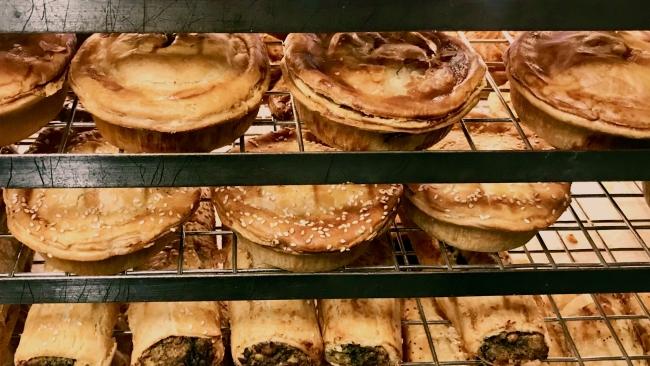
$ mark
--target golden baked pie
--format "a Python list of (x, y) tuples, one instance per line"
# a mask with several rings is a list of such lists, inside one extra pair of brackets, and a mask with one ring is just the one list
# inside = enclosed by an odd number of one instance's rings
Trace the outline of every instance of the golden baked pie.
[(511, 86), (512, 102), (522, 122), (555, 147), (569, 149), (650, 146), (650, 61), (650, 32), (526, 32), (517, 38), (506, 54), (507, 73)]
[[(262, 186), (229, 186), (216, 188), (212, 199), (222, 222), (237, 233), (238, 243), (248, 251), (258, 262), (293, 271), (318, 271), (329, 270), (343, 266), (353, 261), (368, 247), (370, 241), (382, 233), (395, 214), (402, 191), (401, 185), (363, 185), (342, 184), (338, 185)], [(257, 153), (299, 151), (295, 130), (284, 129), (279, 131), (248, 140), (245, 151)], [(331, 151), (332, 149), (319, 144), (309, 133), (305, 133), (304, 151)]]
[[(570, 202), (570, 183), (464, 183), (462, 184), (410, 184), (405, 189), (406, 198), (403, 208), (407, 217), (428, 234), (460, 249), (473, 251), (488, 252), (507, 250), (525, 244), (541, 229), (548, 227), (556, 221), (568, 206)], [(524, 145), (511, 123), (498, 123), (476, 124), (467, 124), (478, 150), (524, 149)], [(461, 129), (456, 128), (439, 144), (432, 148), (438, 150), (469, 150), (464, 134)], [(535, 148), (544, 148), (545, 143), (532, 135), (529, 139)]]
[[(9, 231), (20, 241), (35, 251), (42, 253), (48, 263), (57, 269), (82, 274), (95, 274), (116, 273), (138, 265), (162, 249), (177, 233), (176, 228), (189, 217), (198, 205), (200, 197), (199, 189), (191, 188), (77, 188), (73, 189), (5, 189), (4, 196), (7, 209)], [(72, 137), (66, 152), (80, 154), (107, 154), (119, 152), (117, 148), (104, 141), (97, 131), (89, 131)]]
[(508, 43), (501, 31), (469, 31), (463, 33), (470, 42), (475, 51), (481, 56), (486, 63), (489, 71), (498, 86), (507, 83), (507, 77), (505, 73), (505, 67), (503, 61), (503, 55), (508, 48)]
[(316, 34), (292, 34), (287, 37), (282, 72), (293, 95), (299, 116), (314, 134), (326, 144), (346, 150), (417, 150), (429, 147), (447, 134), (452, 124), (458, 121), (476, 104), (484, 82), (485, 64), (469, 46), (457, 38), (436, 32), (409, 32), (405, 33), (356, 33)]
[(75, 34), (50, 33), (48, 34), (0, 34), (0, 146), (11, 144), (29, 136), (37, 131), (44, 125), (52, 120), (62, 108), (67, 93), (66, 72), (68, 64), (73, 55), (76, 43)]
[(97, 127), (110, 143), (129, 152), (162, 152), (209, 151), (228, 144), (243, 134), (253, 121), (269, 82), (269, 65), (264, 44), (257, 35), (241, 34), (95, 34), (85, 41), (72, 62), (70, 80), (73, 89), (89, 112), (93, 114)]

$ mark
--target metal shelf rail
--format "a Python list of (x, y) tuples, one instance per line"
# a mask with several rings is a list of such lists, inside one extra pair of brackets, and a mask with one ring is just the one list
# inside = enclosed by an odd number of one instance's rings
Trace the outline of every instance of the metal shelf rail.
[(431, 29), (450, 30), (599, 29), (648, 29), (647, 15), (650, 11), (650, 5), (644, 0), (467, 0), (413, 0), (397, 2), (390, 0), (323, 0), (319, 1), (281, 0), (258, 0), (254, 1), (222, 0), (216, 3), (210, 0), (188, 0), (184, 1), (166, 0), (149, 1), (143, 0), (118, 1), (96, 0), (87, 1), (73, 0), (51, 0), (42, 2), (31, 0), (12, 0), (0, 7), (0, 32), (236, 32), (322, 32)]
[[(511, 264), (501, 263), (494, 265), (420, 265), (408, 245), (407, 235), (417, 229), (395, 223), (389, 233), (395, 252), (396, 265), (346, 269), (325, 273), (290, 273), (272, 269), (192, 270), (180, 267), (175, 271), (160, 271), (152, 272), (132, 271), (112, 276), (78, 276), (63, 274), (13, 272), (0, 275), (0, 303), (163, 301), (315, 298), (413, 297), (524, 294), (620, 292), (650, 291), (650, 282), (645, 280), (650, 274), (650, 215), (631, 212), (622, 203), (631, 201), (645, 205), (639, 183), (629, 182), (630, 189), (623, 191), (613, 189), (610, 183), (594, 182), (573, 185), (590, 187), (587, 191), (574, 190), (572, 205), (554, 226), (540, 232), (527, 246), (509, 252), (512, 258), (519, 259)], [(469, 146), (473, 146), (471, 130), (466, 125), (474, 123), (510, 123), (519, 129), (522, 141), (527, 141), (501, 90), (490, 75), (488, 92), (496, 93), (505, 112), (502, 118), (467, 118), (462, 123)], [(301, 127), (298, 120), (282, 122), (261, 116), (246, 134), (251, 136), (285, 126)], [(51, 126), (64, 126), (68, 129), (93, 126), (87, 115), (75, 112), (76, 103), (72, 103), (67, 122), (52, 122)], [(232, 231), (221, 227), (211, 232), (180, 231), (181, 243), (187, 235), (212, 235), (232, 238)], [(233, 144), (243, 150), (241, 139)], [(594, 201), (598, 201), (600, 207), (593, 209)], [(21, 142), (30, 145), (32, 139)], [(232, 256), (236, 253), (234, 242)], [(610, 212), (604, 217), (601, 212)]]

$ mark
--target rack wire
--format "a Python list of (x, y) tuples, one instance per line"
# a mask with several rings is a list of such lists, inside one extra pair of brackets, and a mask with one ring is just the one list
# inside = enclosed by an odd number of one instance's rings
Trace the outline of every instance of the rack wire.
[[(408, 234), (419, 229), (396, 223), (389, 229), (389, 236), (395, 250), (396, 266), (350, 267), (328, 273), (304, 274), (287, 273), (276, 269), (222, 269), (200, 270), (183, 268), (181, 259), (175, 271), (130, 271), (112, 276), (79, 276), (58, 273), (24, 272), (15, 267), (10, 273), (0, 274), (0, 285), (6, 290), (0, 292), (0, 303), (12, 303), (149, 300), (171, 300), (181, 295), (180, 300), (264, 298), (354, 297), (461, 295), (488, 295), (514, 293), (538, 294), (550, 292), (559, 293), (602, 291), (650, 291), (650, 284), (643, 280), (650, 272), (650, 209), (646, 206), (639, 182), (593, 182), (589, 183), (573, 183), (572, 204), (562, 217), (550, 228), (542, 230), (526, 246), (509, 251), (512, 263), (497, 263), (493, 265), (468, 265), (448, 263), (437, 265), (419, 264), (413, 250), (404, 243)], [(470, 147), (475, 148), (469, 124), (512, 123), (526, 147), (532, 147), (507, 99), (508, 86), (499, 86), (488, 72), (485, 93), (493, 93), (498, 99), (502, 115), (495, 117), (467, 117), (460, 124)], [(286, 127), (297, 128), (301, 150), (303, 127), (295, 111), (291, 121), (278, 121), (263, 107), (254, 124), (243, 137), (233, 142), (230, 148), (245, 151), (244, 139)], [(72, 94), (60, 121), (52, 121), (48, 127), (62, 127), (67, 132), (94, 127), (91, 116), (82, 109)], [(236, 263), (236, 238), (228, 228), (219, 226), (214, 230), (198, 232), (179, 229), (181, 250), (187, 236), (212, 235), (221, 243), (225, 237), (233, 241), (232, 262)], [(464, 33), (458, 34), (470, 43), (496, 44), (512, 41), (508, 32), (498, 39), (468, 40)], [(19, 146), (24, 152), (34, 141), (34, 137), (20, 142)], [(267, 288), (262, 284), (273, 284), (283, 280), (288, 286)], [(355, 286), (339, 286), (332, 283), (333, 278), (338, 283), (353, 282)], [(35, 269), (44, 262), (38, 258), (34, 261)], [(57, 151), (65, 151), (67, 137)], [(26, 255), (29, 249), (24, 246), (19, 255)], [(389, 286), (409, 281), (407, 286)], [(268, 92), (269, 96), (288, 92)], [(0, 238), (10, 238), (11, 234), (5, 233)], [(505, 284), (497, 287), (489, 283)], [(515, 275), (519, 281), (511, 281)], [(564, 280), (572, 275), (572, 281)]]
[[(495, 273), (509, 275), (508, 280), (523, 281), (521, 273), (559, 274), (542, 289), (543, 296), (549, 308), (545, 323), (559, 327), (570, 354), (560, 357), (552, 357), (547, 360), (550, 364), (609, 365), (617, 361), (631, 366), (640, 360), (650, 360), (650, 355), (635, 355), (625, 349), (612, 324), (618, 321), (650, 321), (649, 307), (637, 293), (630, 295), (642, 310), (640, 314), (606, 315), (597, 295), (591, 295), (599, 314), (590, 316), (564, 316), (552, 293), (583, 288), (584, 282), (578, 279), (578, 285), (568, 288), (560, 286), (570, 276), (594, 269), (584, 279), (593, 280), (592, 274), (604, 273), (612, 288), (625, 289), (624, 283), (614, 282), (630, 268), (650, 273), (650, 210), (644, 200), (639, 182), (592, 182), (573, 184), (571, 206), (553, 226), (542, 231), (525, 246), (509, 251), (512, 263), (498, 262), (492, 265), (465, 265), (446, 262), (440, 265), (421, 265), (410, 242), (411, 235), (420, 229), (395, 222), (387, 233), (394, 251), (394, 265), (363, 267), (348, 267), (340, 271), (319, 275), (337, 288), (351, 279), (344, 276), (349, 273), (354, 279), (367, 278), (378, 288), (377, 292), (356, 295), (390, 296), (395, 294), (387, 290), (391, 273), (399, 281), (415, 279), (406, 275), (477, 274), (481, 286), (490, 286), (495, 289), (491, 294), (507, 294), (509, 289), (503, 287), (504, 281), (492, 282), (488, 276)], [(44, 262), (38, 255), (33, 262), (33, 272), (23, 272), (15, 266), (10, 273), (0, 274), (0, 287), (12, 285), (20, 289), (11, 293), (0, 292), (0, 302), (13, 303), (96, 301), (169, 300), (162, 292), (144, 291), (157, 280), (168, 281), (162, 288), (177, 300), (185, 293), (183, 300), (199, 299), (207, 292), (205, 280), (228, 287), (227, 279), (233, 280), (232, 284), (244, 284), (243, 279), (270, 279), (274, 281), (286, 281), (295, 277), (298, 282), (310, 279), (310, 275), (291, 274), (275, 269), (229, 269), (197, 270), (183, 268), (182, 254), (175, 271), (129, 271), (114, 276), (82, 277), (69, 274), (43, 273), (40, 268)], [(598, 356), (587, 354), (578, 349), (568, 326), (572, 322), (603, 321), (621, 353), (615, 356)], [(488, 74), (486, 92), (495, 93), (503, 109), (503, 116), (486, 118), (464, 118), (461, 125), (469, 146), (475, 149), (469, 124), (484, 123), (509, 123), (514, 125), (526, 147), (532, 148), (515, 114), (507, 102), (508, 87), (496, 85), (493, 77)], [(401, 366), (427, 366), (482, 365), (481, 361), (451, 361), (439, 359), (429, 326), (450, 325), (446, 320), (428, 320), (420, 299), (416, 299), (419, 320), (403, 320), (403, 328), (422, 327), (427, 337), (431, 360), (422, 362), (403, 362)], [(231, 148), (244, 151), (243, 139), (286, 127), (297, 128), (302, 151), (302, 125), (297, 117), (290, 121), (276, 121), (264, 108), (245, 137), (233, 142)], [(80, 109), (74, 96), (63, 116), (65, 121), (53, 121), (48, 127), (65, 127), (66, 135), (77, 128), (93, 128), (91, 117)], [(236, 263), (236, 238), (228, 228), (219, 225), (214, 231), (179, 230), (181, 254), (186, 237), (198, 235), (216, 236), (218, 243), (231, 242), (231, 263)], [(404, 282), (399, 286), (398, 297), (418, 296), (417, 287)], [(290, 286), (273, 286), (273, 298), (301, 298), (285, 290)], [(470, 43), (506, 43), (511, 40), (509, 33), (498, 39), (469, 40), (460, 33)], [(73, 286), (95, 287), (95, 291), (80, 295)], [(231, 298), (232, 293), (213, 292), (209, 298)], [(33, 138), (19, 142), (20, 150), (25, 150), (34, 142)], [(333, 295), (346, 293), (319, 288), (320, 293)], [(640, 290), (650, 290), (638, 281), (631, 286)], [(29, 249), (23, 245), (18, 256), (28, 255)], [(314, 291), (304, 291), (302, 297), (313, 297)], [(129, 337), (129, 331), (120, 331), (116, 336)], [(361, 287), (358, 282), (351, 282), (357, 292)], [(108, 294), (114, 286), (119, 289), (117, 294)], [(65, 137), (58, 151), (65, 151)], [(256, 298), (251, 294), (238, 296), (242, 298)], [(442, 242), (443, 254), (450, 249)], [(189, 282), (172, 282), (187, 277)], [(11, 234), (5, 233), (0, 238), (10, 238)], [(129, 293), (143, 291), (140, 296)], [(470, 286), (470, 292), (478, 288)]]

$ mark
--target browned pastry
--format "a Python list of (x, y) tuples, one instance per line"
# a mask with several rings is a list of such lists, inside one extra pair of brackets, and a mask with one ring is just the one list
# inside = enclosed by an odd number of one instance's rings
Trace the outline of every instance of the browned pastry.
[[(534, 296), (487, 296), (483, 297), (462, 297), (436, 298), (435, 301), (444, 319), (449, 320), (458, 333), (464, 348), (472, 358), (480, 360), (487, 365), (521, 365), (530, 362), (539, 362), (547, 359), (551, 343), (544, 321), (543, 304), (539, 298)], [(418, 232), (412, 232), (409, 236), (419, 262), (428, 265), (439, 265), (446, 263), (439, 243)], [(497, 265), (496, 256), (489, 254), (452, 250), (446, 256), (453, 265), (464, 263), (472, 265)], [(501, 261), (508, 263), (509, 259), (506, 253), (500, 253)]]
[[(437, 307), (433, 298), (423, 298), (421, 299), (405, 299), (403, 306), (403, 319), (407, 322), (402, 325), (404, 341), (404, 360), (407, 362), (434, 362), (434, 357), (430, 347), (425, 327), (428, 326), (431, 339), (438, 362), (463, 361), (467, 360), (469, 357), (464, 349), (457, 331), (449, 323), (445, 323)], [(421, 306), (424, 317), (429, 324), (425, 325), (419, 310)]]
[(559, 148), (569, 149), (650, 146), (650, 106), (647, 102), (650, 98), (650, 32), (526, 32), (518, 37), (506, 54), (507, 73), (511, 86), (512, 102), (521, 120), (549, 143)]
[(35, 304), (30, 309), (15, 357), (15, 365), (20, 366), (66, 366), (78, 365), (111, 366), (116, 350), (116, 343), (112, 335), (117, 318), (119, 305), (115, 304)]
[[(187, 219), (197, 207), (200, 195), (199, 189), (189, 188), (81, 188), (77, 189), (7, 189), (4, 193), (7, 209), (9, 229), (17, 239), (34, 250), (43, 254), (47, 262), (58, 269), (83, 274), (97, 274), (116, 273), (138, 265), (157, 252), (176, 235), (177, 226)], [(83, 154), (117, 153), (117, 148), (104, 141), (97, 131), (90, 131), (71, 137), (66, 152)]]
[[(402, 340), (400, 327), (401, 309), (401, 299), (322, 299), (318, 300), (318, 311), (320, 327), (325, 349), (325, 359), (331, 366), (398, 366), (402, 358)], [(367, 252), (355, 262), (352, 266), (364, 266), (393, 265), (394, 261), (390, 244), (385, 237), (376, 240), (373, 250)]]
[[(202, 301), (198, 302), (161, 302), (133, 303), (129, 305), (128, 312), (129, 326), (133, 335), (132, 364), (138, 366), (221, 365), (224, 358), (224, 347), (221, 329), (221, 317), (219, 303), (212, 301)], [(196, 236), (188, 235), (185, 240), (183, 260), (185, 269), (217, 268), (220, 262), (223, 269), (223, 259), (218, 250), (215, 236), (209, 235)], [(215, 229), (214, 208), (210, 202), (201, 202), (200, 206), (185, 225), (186, 230), (210, 231)], [(148, 269), (177, 269), (179, 244), (177, 240), (173, 245), (167, 247), (142, 267)]]
[(284, 53), (282, 41), (276, 37), (269, 34), (265, 33), (261, 35), (261, 36), (266, 46), (267, 51), (269, 59), (272, 63), (280, 62), (282, 58)]
[[(256, 301), (228, 301), (231, 335), (231, 353), (235, 366), (321, 366), (323, 357), (323, 343), (320, 332), (317, 317), (317, 313), (313, 300), (261, 300)], [(237, 252), (237, 267), (241, 269), (259, 268), (261, 266), (245, 251), (238, 247)]]
[(650, 182), (643, 182), (643, 191), (645, 198), (645, 199), (649, 206), (650, 204)]
[[(467, 39), (471, 42), (472, 46), (487, 64), (488, 70), (494, 79), (497, 85), (503, 85), (508, 81), (505, 71), (505, 66), (503, 62), (503, 55), (508, 48), (508, 42), (503, 36), (502, 32), (498, 31), (469, 31), (464, 33)], [(490, 42), (486, 42), (486, 40), (490, 40)], [(501, 40), (501, 42), (497, 42), (497, 40)]]
[[(339, 185), (263, 186), (241, 186), (219, 187), (214, 191), (213, 200), (221, 221), (234, 230), (240, 243), (252, 254), (256, 261), (289, 270), (300, 271), (314, 271), (329, 270), (343, 266), (351, 262), (362, 253), (373, 239), (383, 232), (395, 214), (402, 191), (401, 185), (364, 185), (343, 184)], [(257, 153), (299, 151), (295, 130), (284, 129), (279, 131), (248, 140), (245, 151)], [(332, 149), (318, 143), (309, 133), (305, 133), (304, 151), (331, 151)]]
[(272, 90), (278, 92), (287, 92), (287, 94), (273, 94), (268, 97), (268, 105), (272, 115), (276, 120), (281, 121), (289, 121), (293, 119), (293, 113), (291, 101), (291, 97), (288, 93), (288, 89), (284, 80), (282, 77), (275, 85)]
[(67, 66), (73, 54), (76, 43), (75, 34), (50, 33), (48, 34), (0, 34), (0, 146), (11, 144), (29, 136), (34, 133), (56, 116), (61, 109), (67, 92), (66, 73)]
[[(557, 220), (570, 203), (570, 183), (464, 183), (462, 184), (412, 184), (407, 186), (405, 203), (403, 207), (405, 214), (418, 226), (430, 235), (460, 249), (485, 252), (501, 251), (524, 245), (541, 229), (548, 227)], [(477, 149), (481, 150), (524, 149), (524, 144), (514, 127), (509, 123), (489, 123), (485, 124), (467, 124)], [(456, 128), (439, 144), (433, 149), (448, 150), (468, 150), (467, 141), (461, 129)], [(544, 148), (548, 146), (533, 135), (528, 138), (535, 148)]]
[(459, 120), (477, 103), (486, 68), (482, 60), (468, 45), (456, 38), (435, 32), (396, 33), (290, 34), (285, 43), (285, 57), (283, 63), (283, 74), (294, 97), (298, 114), (316, 136), (329, 145), (347, 150), (415, 150), (427, 148), (445, 136), (451, 125)]
[(158, 34), (95, 34), (84, 43), (72, 62), (70, 79), (72, 87), (82, 103), (93, 115), (98, 128), (109, 142), (129, 152), (160, 152), (209, 151), (228, 144), (245, 132), (254, 120), (263, 96), (269, 86), (269, 65), (264, 45), (257, 35), (239, 34)]
[[(629, 319), (622, 319), (610, 320), (611, 328), (617, 334), (615, 339), (606, 323), (602, 320), (582, 319), (575, 321), (567, 321), (566, 325), (579, 354), (583, 357), (621, 357), (622, 353), (616, 339), (620, 340), (621, 344), (629, 356), (640, 356), (644, 354), (642, 341), (638, 337), (634, 328), (634, 321)], [(619, 316), (626, 315), (629, 301), (628, 295), (622, 294), (594, 295), (600, 306), (600, 310), (594, 302), (592, 296), (588, 294), (576, 295), (560, 310), (563, 317), (601, 317), (601, 309), (606, 316)], [(607, 365), (618, 366), (630, 365), (625, 361), (615, 361), (607, 361)], [(646, 360), (633, 360), (631, 364), (635, 366), (648, 365)]]

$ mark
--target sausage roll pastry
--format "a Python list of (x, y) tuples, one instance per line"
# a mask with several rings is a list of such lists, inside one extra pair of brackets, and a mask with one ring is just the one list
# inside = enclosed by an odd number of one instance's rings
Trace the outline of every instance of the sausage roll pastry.
[(457, 331), (450, 323), (442, 318), (433, 298), (423, 298), (421, 299), (405, 299), (403, 305), (403, 317), (405, 321), (403, 326), (404, 348), (404, 360), (408, 362), (434, 362), (434, 355), (429, 344), (429, 339), (418, 306), (419, 302), (427, 322), (429, 322), (428, 328), (435, 353), (435, 358), (438, 362), (461, 361), (467, 360), (469, 356), (465, 351)]
[(117, 344), (113, 336), (113, 331), (119, 314), (119, 304), (36, 304), (32, 306), (27, 316), (24, 329), (15, 356), (15, 365), (20, 366), (110, 366), (116, 351)]
[[(318, 299), (319, 320), (325, 348), (325, 358), (328, 363), (335, 366), (397, 366), (401, 360), (402, 350), (402, 342), (400, 326), (401, 310), (401, 301), (397, 299)], [(364, 255), (352, 264), (361, 266), (370, 265), (393, 264), (392, 251), (384, 238), (376, 240), (375, 248)]]
[[(567, 326), (572, 339), (581, 357), (601, 357), (606, 356), (621, 357), (623, 354), (616, 340), (618, 338), (626, 353), (630, 356), (644, 355), (642, 344), (635, 330), (633, 320), (627, 319), (610, 319), (610, 323), (616, 335), (616, 339), (604, 320), (582, 320), (567, 321)], [(590, 295), (584, 294), (577, 296), (562, 308), (561, 312), (564, 317), (601, 316), (600, 311)], [(597, 300), (601, 305), (603, 313), (608, 316), (617, 315), (626, 315), (629, 302), (628, 295), (616, 294), (614, 295), (596, 295)], [(608, 361), (607, 365), (616, 366), (629, 365), (625, 360), (619, 361)], [(646, 361), (636, 360), (631, 362), (634, 366), (649, 365)]]
[[(323, 346), (315, 306), (313, 300), (270, 300), (268, 301), (232, 301), (228, 303), (231, 332), (231, 353), (236, 366), (320, 366), (323, 355)], [(251, 268), (255, 266), (248, 253), (238, 250), (238, 268)]]
[[(221, 365), (224, 357), (224, 348), (222, 336), (219, 303), (212, 301), (200, 302), (166, 302), (132, 303), (128, 309), (128, 322), (133, 335), (132, 365), (147, 366), (205, 365), (215, 366)], [(205, 235), (197, 236), (187, 235), (184, 247), (183, 258), (185, 268), (216, 268), (220, 253), (216, 246), (216, 237)], [(185, 230), (210, 231), (215, 229), (215, 218), (213, 206), (210, 202), (201, 202), (200, 206), (185, 225)], [(175, 269), (178, 262), (179, 248), (178, 239), (153, 258), (145, 267), (149, 269)]]
[[(482, 297), (435, 298), (436, 303), (445, 319), (449, 320), (459, 334), (465, 348), (472, 358), (480, 359), (487, 363), (501, 364), (510, 362), (515, 363), (544, 360), (548, 357), (549, 349), (548, 335), (544, 323), (543, 304), (537, 296), (486, 296)], [(436, 240), (427, 239), (422, 233), (415, 233), (410, 236), (420, 263), (427, 264), (442, 264), (440, 249)], [(494, 264), (493, 254), (470, 252), (453, 249), (448, 255), (449, 260), (457, 263), (480, 264)], [(503, 260), (507, 260), (504, 254)]]

